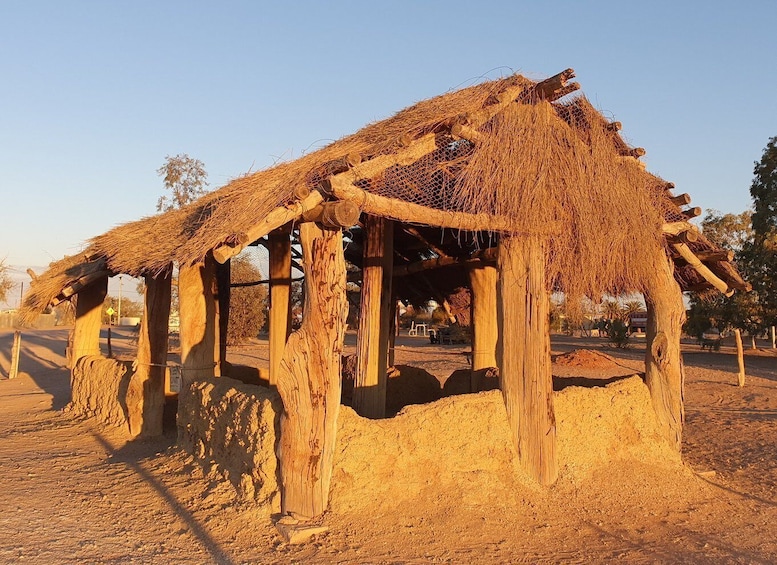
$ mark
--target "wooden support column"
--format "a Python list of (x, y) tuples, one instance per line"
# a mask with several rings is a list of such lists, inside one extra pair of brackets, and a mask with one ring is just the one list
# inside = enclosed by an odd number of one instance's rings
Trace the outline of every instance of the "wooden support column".
[(353, 395), (353, 409), (362, 416), (369, 418), (385, 418), (387, 367), (387, 351), (388, 347), (391, 310), (391, 285), (393, 257), (393, 223), (381, 217), (369, 215), (366, 219), (364, 229), (362, 281), (360, 304), (359, 328), (357, 342), (357, 367)]
[(215, 275), (215, 262), (209, 257), (203, 262), (180, 267), (178, 279), (179, 293), (181, 361), (182, 365), (181, 390), (183, 392), (193, 380), (214, 377), (216, 342), (216, 307), (213, 286)]
[(499, 271), (498, 298), (499, 330), (498, 353), (500, 383), (514, 440), (522, 467), (543, 486), (551, 484), (557, 479), (556, 442), (556, 426), (554, 413), (549, 330), (549, 311), (550, 297), (545, 268), (545, 246), (539, 237), (503, 237), (499, 247)]
[(104, 276), (80, 291), (76, 297), (75, 320), (71, 345), (70, 368), (74, 367), (77, 360), (86, 355), (101, 355), (99, 344), (102, 316), (102, 307), (107, 293), (108, 277)]
[(228, 260), (222, 264), (214, 262), (215, 270), (214, 291), (216, 315), (216, 335), (214, 341), (214, 359), (215, 363), (214, 372), (214, 376), (223, 376), (227, 370), (226, 362), (231, 290), (230, 286), (231, 282), (231, 260)]
[(165, 398), (165, 379), (168, 345), (168, 330), (171, 296), (172, 269), (156, 277), (145, 276), (144, 312), (139, 331), (135, 371), (131, 378), (127, 393), (128, 420), (131, 436), (157, 436), (163, 434), (163, 414)]
[(291, 270), (292, 258), (290, 233), (291, 225), (286, 225), (270, 233), (268, 240), (269, 262), (269, 359), (270, 363), (269, 378), (269, 383), (272, 387), (277, 384), (277, 378), (285, 347), (291, 331)]
[(304, 254), (306, 296), (302, 326), (289, 337), (280, 366), (277, 385), (284, 407), (280, 422), (281, 432), (278, 449), (281, 474), (281, 505), (283, 513), (292, 513), (305, 517), (317, 516), (327, 509), (341, 391), (341, 360), (348, 308), (346, 293), (346, 277), (341, 230), (321, 230), (314, 222), (300, 225), (300, 237)]
[(477, 392), (480, 388), (481, 375), (488, 368), (497, 367), (496, 352), (498, 337), (497, 310), (497, 292), (498, 272), (496, 267), (482, 263), (469, 268), (469, 278), (471, 294), (472, 358), (471, 392)]
[(663, 249), (657, 249), (653, 260), (655, 277), (649, 281), (645, 297), (647, 309), (646, 348), (645, 364), (646, 368), (646, 380), (658, 422), (664, 437), (680, 452), (684, 417), (683, 397), (684, 375), (680, 345), (681, 329), (686, 316), (680, 288), (673, 276), (673, 268)]

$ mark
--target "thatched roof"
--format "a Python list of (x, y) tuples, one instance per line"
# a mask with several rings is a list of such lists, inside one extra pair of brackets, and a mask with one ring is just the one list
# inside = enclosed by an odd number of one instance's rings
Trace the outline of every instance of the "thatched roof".
[[(57, 262), (32, 285), (24, 304), (27, 311), (39, 311), (81, 276), (79, 269), (94, 270), (94, 262), (111, 272), (138, 276), (166, 271), (172, 263), (189, 264), (202, 260), (210, 251), (224, 249), (233, 255), (250, 240), (266, 235), (257, 225), (280, 210), (293, 220), (301, 212), (299, 198), (311, 190), (323, 190), (325, 198), (347, 198), (357, 202), (363, 211), (435, 229), (435, 239), (445, 242), (450, 256), (464, 256), (488, 239), (491, 245), (499, 233), (542, 234), (549, 239), (548, 272), (556, 287), (575, 294), (640, 291), (647, 274), (643, 262), (632, 260), (648, 248), (666, 244), (662, 226), (667, 222), (685, 222), (688, 218), (674, 201), (665, 181), (647, 173), (638, 159), (643, 151), (629, 147), (618, 134), (618, 124), (610, 124), (583, 96), (567, 99), (577, 85), (566, 83), (574, 74), (569, 70), (538, 84), (518, 75), (484, 83), (426, 100), (294, 161), (241, 177), (181, 209), (122, 225), (92, 239), (84, 254)], [(707, 265), (733, 289), (747, 286), (727, 260), (715, 260)], [(707, 283), (697, 271), (678, 261), (676, 276), (685, 289)], [(716, 248), (701, 237), (689, 245), (712, 256)], [(429, 248), (420, 257), (435, 256)]]

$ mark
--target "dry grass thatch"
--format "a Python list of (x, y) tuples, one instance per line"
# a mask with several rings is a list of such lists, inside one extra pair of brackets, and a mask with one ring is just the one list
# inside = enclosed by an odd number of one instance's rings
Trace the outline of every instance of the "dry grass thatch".
[[(683, 215), (663, 194), (665, 182), (645, 172), (634, 158), (622, 156), (631, 150), (585, 98), (553, 103), (530, 98), (524, 103), (509, 103), (477, 126), (483, 137), (473, 143), (452, 135), (450, 126), (495, 105), (507, 88), (530, 89), (536, 84), (518, 75), (474, 86), (426, 100), (303, 157), (237, 179), (184, 208), (119, 226), (91, 240), (88, 255), (103, 260), (110, 271), (138, 276), (169, 270), (171, 263), (192, 264), (221, 244), (233, 242), (276, 208), (292, 201), (295, 188), (303, 186), (313, 189), (331, 174), (331, 163), (349, 154), (358, 154), (365, 160), (399, 151), (410, 140), (435, 132), (438, 149), (407, 166), (395, 166), (373, 178), (360, 181), (360, 188), (379, 195), (442, 210), (485, 215), (482, 230), (490, 231), (489, 217), (513, 218), (518, 233), (550, 232), (548, 274), (553, 286), (576, 296), (638, 291), (649, 275), (649, 262), (634, 260), (663, 245), (661, 223)], [(57, 264), (35, 285), (26, 306), (39, 308), (56, 287), (67, 283), (69, 265)]]

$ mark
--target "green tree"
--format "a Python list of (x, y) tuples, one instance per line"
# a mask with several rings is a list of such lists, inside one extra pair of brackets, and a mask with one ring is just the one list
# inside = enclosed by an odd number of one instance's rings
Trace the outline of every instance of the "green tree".
[(6, 302), (10, 291), (13, 288), (14, 284), (8, 273), (9, 273), (10, 267), (5, 264), (5, 258), (0, 261), (0, 302)]
[[(227, 344), (235, 345), (257, 336), (266, 321), (267, 299), (268, 292), (265, 284), (260, 285), (234, 286), (231, 290), (229, 321), (227, 332)], [(262, 277), (260, 270), (251, 261), (249, 256), (240, 255), (231, 259), (231, 283), (234, 285), (242, 283), (254, 283), (260, 281)]]
[(186, 154), (180, 154), (173, 156), (166, 156), (165, 164), (156, 171), (163, 179), (165, 188), (172, 194), (160, 196), (157, 205), (157, 211), (165, 212), (182, 207), (192, 202), (207, 192), (207, 172), (202, 161), (190, 157)]

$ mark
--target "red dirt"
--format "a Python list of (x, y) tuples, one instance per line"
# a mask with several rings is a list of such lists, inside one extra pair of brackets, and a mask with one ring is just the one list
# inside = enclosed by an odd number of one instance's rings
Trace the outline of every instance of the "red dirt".
[[(638, 378), (619, 379), (639, 371), (644, 348), (606, 351), (616, 363), (607, 369), (554, 365), (554, 374), (590, 387), (568, 386), (556, 394), (560, 481), (545, 490), (532, 484), (517, 466), (498, 391), (444, 398), (432, 404), (405, 407), (395, 419), (364, 421), (346, 407), (342, 409), (330, 511), (320, 519), (330, 530), (304, 545), (284, 544), (272, 523), (268, 509), (247, 503), (216, 466), (202, 467), (174, 445), (175, 431), (159, 439), (128, 442), (123, 430), (101, 428), (62, 411), (69, 398), (69, 375), (62, 367), (66, 330), (24, 332), (20, 378), (0, 381), (0, 509), (0, 562), (63, 563), (67, 562), (220, 563), (504, 563), (527, 562), (570, 563), (641, 562), (769, 563), (777, 561), (777, 361), (771, 351), (747, 352), (748, 379), (745, 388), (736, 387), (736, 358), (725, 344), (720, 353), (701, 352), (690, 344), (685, 351), (687, 417), (682, 464), (657, 438), (644, 386)], [(464, 348), (433, 346), (423, 339), (401, 339), (396, 363), (420, 365), (443, 384), (453, 371), (465, 367)], [(230, 350), (231, 361), (257, 366), (266, 361), (266, 343)], [(558, 338), (553, 341), (554, 355), (581, 348), (604, 349), (597, 340)], [(11, 333), (0, 333), (0, 374), (7, 375)]]

